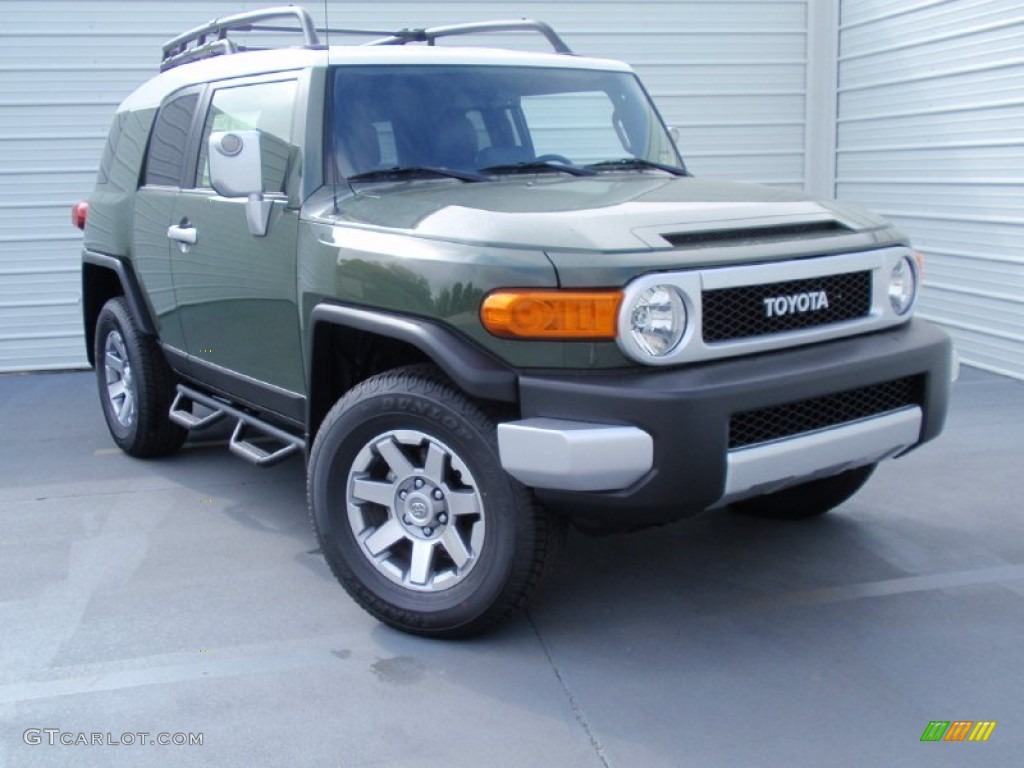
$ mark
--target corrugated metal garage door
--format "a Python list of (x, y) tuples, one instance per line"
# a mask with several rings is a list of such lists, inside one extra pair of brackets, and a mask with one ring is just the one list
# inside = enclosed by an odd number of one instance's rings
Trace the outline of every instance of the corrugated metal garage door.
[(837, 152), (837, 196), (875, 208), (895, 220), (926, 255), (926, 288), (920, 307), (921, 314), (942, 323), (954, 336), (964, 362), (1024, 379), (1024, 8), (1019, 0), (970, 0), (919, 2), (904, 0), (843, 0), (841, 12)]
[[(160, 44), (171, 36), (217, 16), (271, 4), (222, 0), (35, 0), (31, 2), (3, 2), (0, 35), (0, 371), (74, 367), (84, 364), (79, 303), (79, 234), (70, 227), (70, 204), (89, 193), (112, 112), (126, 94), (157, 71)], [(801, 188), (804, 182), (805, 81), (807, 34), (807, 0), (673, 0), (546, 2), (330, 2), (328, 12), (330, 25), (396, 28), (496, 18), (534, 17), (550, 22), (579, 53), (625, 59), (638, 69), (669, 122), (681, 126), (683, 151), (695, 173), (747, 179)], [(312, 0), (305, 4), (323, 24), (324, 5)]]

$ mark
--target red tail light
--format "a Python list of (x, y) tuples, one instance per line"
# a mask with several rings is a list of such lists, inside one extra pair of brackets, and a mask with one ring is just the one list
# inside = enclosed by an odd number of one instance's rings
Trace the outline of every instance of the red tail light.
[(74, 226), (82, 230), (84, 230), (88, 213), (88, 202), (83, 200), (74, 204), (72, 208), (72, 222)]

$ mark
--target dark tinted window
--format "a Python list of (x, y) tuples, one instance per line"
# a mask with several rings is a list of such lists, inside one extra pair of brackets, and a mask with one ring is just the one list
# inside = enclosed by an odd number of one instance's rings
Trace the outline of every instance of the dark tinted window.
[(145, 178), (145, 184), (178, 187), (182, 176), (189, 134), (198, 99), (198, 94), (192, 93), (175, 99), (162, 107), (156, 119), (147, 154)]

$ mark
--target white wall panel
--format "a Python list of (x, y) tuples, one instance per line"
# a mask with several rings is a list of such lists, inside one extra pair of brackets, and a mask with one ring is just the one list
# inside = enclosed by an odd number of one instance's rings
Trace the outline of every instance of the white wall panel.
[(1024, 6), (1017, 0), (842, 0), (838, 88), (836, 196), (880, 210), (908, 233), (926, 257), (926, 280), (919, 313), (944, 325), (954, 337), (965, 362), (1024, 379)]
[[(221, 0), (0, 0), (0, 371), (81, 366), (85, 359), (79, 319), (79, 235), (70, 226), (70, 206), (90, 190), (112, 113), (123, 97), (157, 71), (161, 44), (170, 37), (214, 17), (273, 3)], [(807, 37), (807, 0), (642, 0), (632, 3), (604, 0), (572, 0), (564, 2), (463, 0), (435, 2), (334, 2), (305, 2), (319, 24), (393, 29), (487, 19), (533, 17), (551, 23), (578, 53), (624, 59), (634, 65), (657, 101), (667, 121), (681, 128), (683, 149), (693, 172), (799, 187), (804, 185), (805, 80)], [(544, 43), (517, 35), (494, 39), (543, 50)]]

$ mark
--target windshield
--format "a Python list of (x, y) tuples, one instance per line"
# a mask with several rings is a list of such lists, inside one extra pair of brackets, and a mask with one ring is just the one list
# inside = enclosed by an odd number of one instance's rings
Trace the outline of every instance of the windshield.
[(648, 170), (663, 166), (682, 172), (683, 164), (661, 120), (636, 77), (630, 73), (565, 68), (393, 65), (334, 67), (328, 144), (337, 174), (348, 179), (357, 176), (364, 180), (396, 177), (376, 172), (398, 168), (423, 171), (438, 178), (437, 168), (486, 174), (559, 172), (567, 165), (576, 170), (594, 164), (587, 174), (620, 170)]

